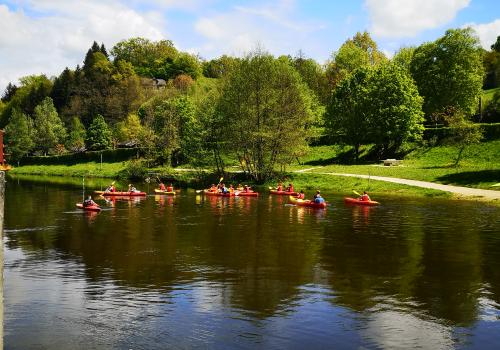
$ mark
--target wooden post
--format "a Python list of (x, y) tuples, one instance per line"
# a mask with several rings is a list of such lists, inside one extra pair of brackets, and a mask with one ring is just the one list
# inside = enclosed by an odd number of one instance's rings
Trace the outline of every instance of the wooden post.
[(3, 349), (3, 333), (4, 315), (3, 298), (3, 294), (4, 258), (3, 235), (4, 211), (4, 205), (5, 183), (5, 171), (0, 171), (0, 349)]

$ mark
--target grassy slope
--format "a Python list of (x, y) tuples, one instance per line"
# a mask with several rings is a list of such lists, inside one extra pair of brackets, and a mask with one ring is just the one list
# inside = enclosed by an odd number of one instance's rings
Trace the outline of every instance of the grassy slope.
[(333, 147), (323, 146), (314, 148), (308, 158), (303, 159), (304, 164), (293, 169), (308, 168), (325, 164), (330, 164), (312, 171), (316, 172), (341, 172), (404, 178), (465, 186), (488, 189), (495, 189), (490, 186), (500, 181), (500, 141), (496, 140), (470, 146), (464, 153), (463, 158), (458, 167), (453, 167), (458, 151), (456, 146), (441, 146), (416, 150), (409, 154), (403, 162), (403, 166), (393, 167), (385, 167), (378, 164), (352, 165), (341, 165), (333, 164), (338, 150)]
[(482, 97), (482, 109), (484, 109), (492, 98), (493, 98), (493, 96), (496, 92), (500, 92), (500, 87), (496, 88), (495, 88), (487, 90), (483, 90)]

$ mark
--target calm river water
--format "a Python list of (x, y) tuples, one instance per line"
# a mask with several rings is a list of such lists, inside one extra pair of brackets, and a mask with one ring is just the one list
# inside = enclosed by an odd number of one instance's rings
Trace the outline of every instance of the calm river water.
[(168, 348), (267, 349), (348, 349), (353, 348), (500, 349), (500, 208), (472, 202), (429, 199), (376, 198), (384, 203), (376, 208), (345, 207), (339, 194), (325, 194), (332, 206), (325, 210), (314, 210), (286, 205), (288, 199), (265, 194), (258, 198), (201, 198), (190, 189), (175, 197), (152, 196), (136, 200), (99, 201), (106, 209), (90, 215), (76, 210), (75, 203), (81, 199), (81, 191), (76, 187), (11, 180), (7, 184), (5, 215), (5, 343), (6, 349), (164, 349)]

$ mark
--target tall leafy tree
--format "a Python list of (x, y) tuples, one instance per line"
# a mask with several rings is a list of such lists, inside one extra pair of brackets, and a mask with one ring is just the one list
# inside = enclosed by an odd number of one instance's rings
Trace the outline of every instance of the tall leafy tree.
[(16, 85), (9, 82), (9, 83), (6, 88), (3, 95), (2, 95), (1, 99), (3, 102), (7, 102), (10, 101), (15, 94), (18, 88)]
[(477, 109), (482, 86), (484, 73), (479, 39), (471, 28), (453, 29), (446, 31), (445, 35), (433, 42), (423, 44), (415, 50), (411, 66), (411, 73), (417, 85), (420, 94), (424, 99), (423, 109), (426, 116), (437, 115), (451, 109), (461, 111), (467, 115), (472, 115)]
[(89, 149), (94, 150), (99, 150), (110, 149), (112, 146), (112, 132), (106, 122), (102, 115), (97, 115), (93, 120), (89, 127), (87, 131), (87, 137), (86, 142)]
[(75, 83), (75, 74), (73, 71), (66, 67), (63, 71), (54, 81), (53, 87), (51, 93), (51, 98), (53, 99), (55, 107), (60, 111), (65, 107), (69, 105), (71, 96), (75, 93), (76, 84)]
[(47, 97), (42, 102), (42, 103), (35, 107), (34, 116), (34, 131), (33, 135), (36, 149), (46, 154), (54, 149), (57, 144), (61, 144), (65, 141), (66, 135), (66, 130), (54, 106), (51, 98)]
[(85, 147), (86, 131), (84, 126), (78, 117), (73, 117), (70, 125), (68, 137), (66, 144), (67, 148), (71, 150), (79, 150)]
[(363, 67), (358, 69), (339, 84), (333, 94), (327, 113), (327, 125), (332, 137), (340, 142), (353, 146), (355, 158), (359, 157), (361, 145), (372, 143), (380, 146), (384, 152), (390, 152), (395, 150), (405, 141), (419, 138), (423, 130), (423, 124), (422, 99), (409, 73), (403, 68), (395, 64), (383, 64), (373, 68)]
[(308, 127), (314, 120), (317, 115), (311, 92), (303, 82), (299, 74), (290, 64), (288, 60), (275, 58), (268, 54), (260, 51), (255, 51), (241, 61), (240, 65), (230, 75), (225, 82), (220, 100), (219, 111), (224, 117), (226, 124), (231, 126), (225, 131), (226, 141), (237, 155), (243, 170), (257, 181), (263, 181), (274, 174), (276, 165), (284, 163), (292, 160), (296, 152), (306, 145), (308, 134)]
[(16, 107), (12, 112), (9, 124), (5, 127), (5, 140), (7, 148), (6, 151), (10, 153), (12, 161), (18, 161), (29, 153), (28, 152), (35, 146), (32, 139), (32, 120), (19, 110)]

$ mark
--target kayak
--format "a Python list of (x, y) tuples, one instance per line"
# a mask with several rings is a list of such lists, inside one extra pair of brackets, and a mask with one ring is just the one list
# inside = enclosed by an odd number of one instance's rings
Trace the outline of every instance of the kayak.
[(289, 199), (291, 203), (299, 206), (309, 207), (313, 208), (324, 209), (327, 207), (327, 203), (326, 202), (318, 203), (315, 202), (310, 200), (306, 200), (298, 199), (292, 196), (289, 196)]
[(213, 192), (208, 190), (204, 190), (203, 193), (208, 196), (212, 196), (227, 197), (231, 197), (235, 196), (235, 193), (227, 193)]
[(82, 203), (77, 203), (76, 205), (77, 207), (86, 211), (92, 211), (97, 212), (101, 211), (101, 208), (99, 206), (95, 205), (84, 207)]
[(234, 194), (237, 196), (241, 197), (245, 196), (256, 197), (258, 196), (258, 192), (251, 191), (249, 192), (239, 191), (238, 193), (238, 191)]
[(146, 196), (146, 192), (127, 192), (129, 191), (123, 192), (112, 192), (98, 191), (93, 192), (95, 193), (104, 196), (126, 196), (130, 197), (135, 196)]
[(170, 195), (174, 195), (177, 193), (174, 191), (169, 191), (157, 189), (156, 189), (153, 191), (157, 194)]
[(278, 195), (285, 195), (292, 196), (296, 196), (299, 194), (296, 192), (282, 191), (278, 191), (270, 187), (269, 189), (271, 194)]
[(370, 200), (371, 201), (362, 201), (358, 199), (347, 197), (345, 197), (344, 200), (345, 203), (348, 204), (360, 205), (369, 206), (375, 206), (380, 204), (379, 202)]

